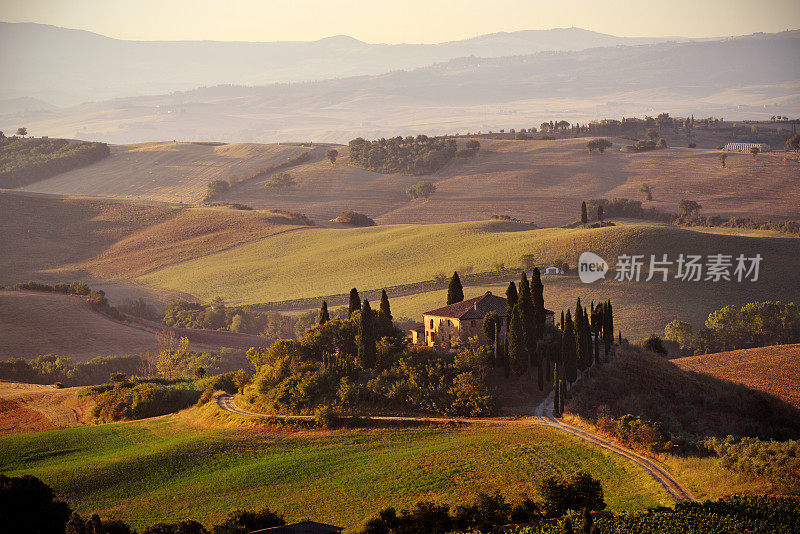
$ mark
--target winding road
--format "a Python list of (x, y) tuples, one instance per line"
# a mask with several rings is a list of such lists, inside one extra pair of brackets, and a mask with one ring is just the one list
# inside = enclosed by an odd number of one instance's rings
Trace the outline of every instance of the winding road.
[[(539, 424), (546, 425), (570, 434), (577, 438), (624, 457), (643, 469), (663, 486), (676, 502), (689, 501), (697, 501), (693, 494), (664, 469), (653, 461), (625, 447), (612, 443), (601, 437), (587, 431), (564, 423), (553, 416), (553, 392), (535, 409), (535, 416), (515, 419), (509, 418), (466, 418), (391, 416), (365, 416), (372, 420), (392, 422), (447, 423), (478, 424), (488, 425), (497, 424)], [(257, 413), (239, 408), (231, 395), (218, 396), (218, 404), (221, 409), (244, 416), (258, 418), (276, 418), (288, 420), (311, 420), (314, 416), (306, 415), (277, 415)]]

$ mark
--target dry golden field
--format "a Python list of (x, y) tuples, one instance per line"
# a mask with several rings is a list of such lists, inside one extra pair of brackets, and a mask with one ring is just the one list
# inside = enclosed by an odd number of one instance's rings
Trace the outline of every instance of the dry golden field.
[(52, 353), (72, 358), (76, 361), (85, 361), (98, 356), (124, 355), (157, 351), (157, 342), (154, 334), (125, 325), (93, 311), (88, 304), (79, 298), (65, 295), (27, 291), (0, 291), (0, 330), (3, 334), (0, 338), (0, 359), (15, 358), (31, 359), (43, 354)]
[(199, 202), (205, 195), (208, 182), (215, 180), (226, 180), (232, 175), (239, 175), (255, 169), (280, 163), (308, 149), (290, 145), (241, 143), (213, 146), (201, 144), (167, 141), (111, 146), (111, 157), (87, 167), (77, 169), (25, 187), (25, 191), (74, 195), (191, 203)]
[(741, 350), (696, 356), (671, 360), (682, 369), (696, 371), (722, 379), (743, 384), (751, 388), (763, 391), (775, 396), (800, 409), (800, 344), (793, 344)]
[(91, 422), (91, 410), (94, 404), (89, 396), (79, 397), (78, 392), (83, 388), (77, 387), (60, 389), (53, 386), (0, 381), (0, 435), (24, 433), (84, 425)]
[[(647, 205), (675, 213), (678, 201), (684, 198), (699, 201), (705, 214), (748, 215), (759, 217), (800, 218), (800, 190), (797, 186), (800, 164), (784, 161), (782, 153), (769, 153), (757, 155), (730, 154), (725, 169), (721, 168), (717, 150), (676, 148), (640, 153), (621, 153), (617, 148), (631, 141), (616, 138), (614, 148), (603, 154), (590, 154), (585, 148), (586, 138), (546, 141), (481, 140), (481, 149), (475, 157), (465, 160), (455, 159), (443, 169), (431, 176), (384, 175), (348, 166), (347, 147), (339, 148), (340, 156), (334, 166), (324, 159), (289, 170), (298, 184), (284, 191), (266, 191), (262, 179), (232, 189), (225, 199), (263, 208), (281, 208), (299, 211), (319, 220), (332, 219), (346, 208), (363, 212), (382, 224), (455, 222), (488, 219), (494, 214), (508, 215), (543, 226), (561, 225), (578, 219), (580, 203), (584, 199), (624, 197), (641, 200), (640, 186), (646, 182), (653, 190), (654, 200)], [(404, 194), (405, 188), (421, 179), (436, 181), (437, 190), (429, 199), (409, 201)]]

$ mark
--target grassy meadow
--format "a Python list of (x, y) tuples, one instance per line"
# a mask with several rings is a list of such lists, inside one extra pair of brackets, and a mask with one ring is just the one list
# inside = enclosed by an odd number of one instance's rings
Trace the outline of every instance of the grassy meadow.
[[(294, 521), (309, 517), (354, 529), (383, 507), (409, 507), (422, 498), (451, 503), (469, 502), (478, 492), (499, 490), (511, 499), (525, 493), (534, 496), (537, 482), (548, 476), (585, 469), (602, 481), (611, 511), (637, 510), (671, 501), (665, 491), (646, 473), (623, 458), (583, 443), (567, 434), (540, 426), (499, 425), (486, 427), (356, 430), (333, 433), (309, 432), (287, 433), (245, 428), (211, 428), (192, 424), (180, 415), (129, 423), (95, 426), (0, 437), (0, 471), (7, 475), (34, 474), (53, 487), (57, 495), (85, 514), (112, 515), (140, 527), (160, 521), (194, 518), (209, 525), (236, 508), (259, 509), (267, 505)], [(217, 410), (211, 404), (202, 410)]]
[[(631, 224), (595, 229), (534, 229), (519, 223), (487, 221), (428, 225), (392, 225), (352, 229), (310, 228), (271, 236), (201, 258), (169, 266), (138, 278), (150, 286), (193, 294), (207, 302), (219, 294), (232, 304), (250, 304), (343, 293), (353, 286), (364, 290), (434, 279), (437, 275), (489, 271), (502, 264), (506, 267), (520, 266), (523, 254), (531, 254), (543, 265), (560, 256), (574, 266), (580, 253), (590, 249), (614, 263), (618, 254), (668, 254), (673, 261), (680, 254), (761, 254), (764, 258), (759, 282), (717, 283), (669, 281), (615, 282), (611, 271), (607, 280), (590, 285), (582, 284), (575, 276), (545, 277), (545, 304), (556, 312), (573, 305), (577, 297), (590, 301), (611, 298), (618, 302), (619, 325), (628, 336), (638, 337), (662, 330), (664, 325), (677, 317), (701, 325), (708, 313), (727, 304), (768, 299), (789, 299), (800, 287), (795, 274), (800, 267), (794, 240), (713, 234), (659, 225)], [(444, 292), (434, 291), (391, 299), (395, 316), (415, 317), (427, 310), (442, 305)], [(488, 290), (503, 294), (506, 283), (467, 287), (468, 297)]]

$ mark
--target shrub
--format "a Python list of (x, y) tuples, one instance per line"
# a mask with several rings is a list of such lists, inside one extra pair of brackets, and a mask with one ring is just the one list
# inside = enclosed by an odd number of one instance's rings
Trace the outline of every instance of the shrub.
[(270, 178), (266, 181), (265, 186), (267, 188), (284, 188), (292, 186), (296, 183), (290, 174), (285, 172), (281, 172), (271, 175)]
[(204, 200), (208, 202), (225, 194), (229, 190), (230, 186), (229, 182), (224, 180), (215, 180), (208, 183), (207, 188), (207, 192)]
[(314, 417), (314, 423), (319, 427), (325, 429), (333, 429), (338, 427), (340, 423), (339, 417), (336, 411), (330, 406), (326, 405), (322, 405), (315, 410)]
[(374, 220), (363, 214), (350, 210), (348, 210), (341, 213), (334, 221), (352, 226), (361, 227), (373, 226), (376, 224)]
[(419, 181), (414, 185), (406, 189), (406, 194), (413, 199), (422, 198), (427, 198), (436, 191), (436, 187), (433, 182), (427, 181)]

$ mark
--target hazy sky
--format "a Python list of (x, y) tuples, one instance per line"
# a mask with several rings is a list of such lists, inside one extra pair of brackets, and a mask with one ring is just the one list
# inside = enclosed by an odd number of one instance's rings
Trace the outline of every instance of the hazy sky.
[(0, 0), (0, 19), (9, 22), (35, 22), (88, 30), (115, 38), (147, 40), (173, 40), (194, 39), (264, 41), (287, 40), (313, 40), (332, 35), (345, 34), (371, 43), (434, 42), (462, 39), (493, 32), (575, 26), (622, 36), (674, 36), (703, 37), (747, 34), (760, 31), (771, 32), (800, 28), (800, 0), (573, 0), (569, 1), (549, 0), (233, 0)]

